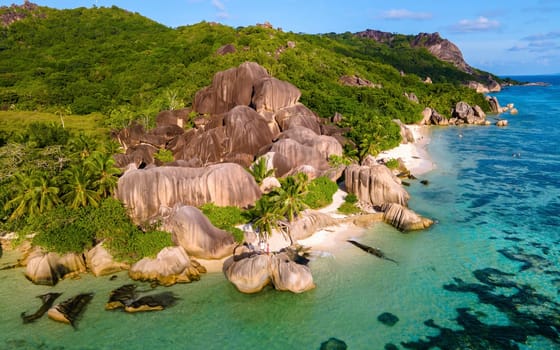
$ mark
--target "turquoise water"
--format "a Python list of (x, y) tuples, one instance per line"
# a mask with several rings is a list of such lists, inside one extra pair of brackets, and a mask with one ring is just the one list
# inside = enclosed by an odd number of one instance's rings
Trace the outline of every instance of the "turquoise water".
[[(131, 314), (103, 310), (109, 291), (129, 282), (124, 272), (115, 280), (85, 276), (78, 280), (65, 280), (54, 287), (36, 286), (24, 279), (22, 269), (0, 271), (0, 349), (319, 349), (321, 343), (332, 337), (342, 340), (352, 349), (408, 349), (557, 349), (560, 345), (560, 78), (551, 76), (530, 78), (554, 82), (552, 87), (510, 87), (497, 95), (502, 105), (512, 101), (521, 112), (516, 116), (504, 115), (509, 121), (509, 127), (453, 127), (432, 129), (429, 151), (438, 168), (421, 178), (430, 181), (427, 186), (414, 182), (409, 190), (413, 198), (409, 205), (420, 213), (438, 220), (438, 224), (426, 231), (403, 234), (384, 224), (378, 224), (355, 239), (379, 248), (400, 264), (377, 259), (349, 244), (340, 246), (333, 254), (316, 258), (311, 263), (317, 289), (300, 295), (270, 290), (254, 295), (242, 295), (219, 273), (206, 274), (199, 282), (166, 288), (181, 297), (177, 305), (162, 312)], [(20, 312), (34, 312), (40, 305), (35, 296), (49, 291), (64, 292), (59, 301), (82, 292), (94, 292), (95, 296), (75, 328), (51, 321), (45, 316), (34, 323), (22, 325)], [(381, 323), (377, 317), (386, 311), (400, 319), (393, 327)], [(0, 265), (9, 260), (9, 253), (5, 253)]]

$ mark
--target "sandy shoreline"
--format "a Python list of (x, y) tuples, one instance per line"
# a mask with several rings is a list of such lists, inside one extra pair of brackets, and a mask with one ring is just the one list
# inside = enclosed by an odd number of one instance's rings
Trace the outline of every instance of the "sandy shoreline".
[[(393, 149), (381, 152), (376, 158), (377, 160), (384, 159), (401, 159), (407, 168), (415, 177), (435, 169), (435, 165), (427, 152), (426, 148), (430, 142), (430, 131), (428, 126), (406, 125), (412, 132), (415, 142), (413, 143), (402, 144)], [(301, 245), (311, 247), (313, 252), (326, 252), (332, 254), (341, 247), (341, 243), (351, 238), (355, 238), (361, 236), (367, 229), (346, 223), (338, 225), (324, 228), (316, 232), (308, 238), (296, 241)], [(347, 193), (339, 188), (333, 197), (333, 202), (328, 206), (319, 210), (321, 212), (336, 218), (341, 218), (346, 216), (337, 212), (338, 207), (342, 204)], [(277, 251), (290, 245), (289, 241), (284, 238), (280, 233), (274, 232), (268, 241), (269, 247), (269, 251)], [(196, 259), (207, 268), (208, 272), (221, 272), (224, 259), (220, 260), (208, 260)], [(258, 242), (253, 242), (256, 246)]]

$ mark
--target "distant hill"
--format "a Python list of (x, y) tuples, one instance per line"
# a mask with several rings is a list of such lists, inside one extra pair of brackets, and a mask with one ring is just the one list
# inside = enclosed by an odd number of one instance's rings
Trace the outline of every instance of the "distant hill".
[[(172, 29), (140, 15), (115, 7), (101, 7), (58, 10), (26, 2), (20, 6), (0, 7), (0, 109), (55, 111), (63, 107), (76, 114), (104, 113), (106, 127), (121, 127), (130, 120), (139, 119), (149, 125), (160, 110), (191, 105), (195, 92), (209, 84), (215, 72), (237, 66), (244, 61), (254, 61), (262, 65), (275, 77), (291, 82), (302, 91), (301, 101), (322, 117), (329, 118), (339, 112), (349, 121), (357, 118), (376, 119), (382, 126), (395, 117), (409, 123), (418, 120), (422, 109), (428, 105), (446, 116), (454, 104), (461, 100), (488, 108), (483, 96), (464, 86), (470, 81), (488, 83), (488, 77), (500, 81), (497, 77), (470, 67), (463, 59), (458, 47), (436, 34), (421, 34), (416, 37), (372, 31), (358, 33), (298, 34), (275, 29), (268, 25), (233, 28), (215, 23), (204, 22)], [(348, 79), (370, 83), (368, 87), (348, 85)], [(416, 94), (419, 103), (412, 102), (404, 96), (404, 92)], [(422, 82), (428, 76), (434, 84)], [(440, 48), (438, 53), (433, 50), (436, 45)]]

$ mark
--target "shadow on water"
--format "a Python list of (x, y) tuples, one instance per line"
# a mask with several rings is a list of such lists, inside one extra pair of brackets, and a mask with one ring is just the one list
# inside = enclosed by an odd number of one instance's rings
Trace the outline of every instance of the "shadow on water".
[[(485, 317), (483, 313), (473, 312), (472, 308), (464, 307), (456, 309), (458, 315), (455, 320), (462, 329), (456, 330), (437, 325), (435, 321), (431, 319), (424, 322), (427, 327), (439, 330), (439, 334), (415, 341), (401, 342), (403, 347), (411, 349), (429, 349), (433, 348), (448, 349), (520, 349), (520, 345), (528, 342), (530, 337), (540, 337), (546, 339), (550, 344), (551, 348), (560, 348), (560, 304), (547, 296), (537, 293), (532, 286), (518, 283), (514, 281), (515, 274), (509, 273), (493, 268), (484, 268), (472, 272), (478, 283), (468, 283), (459, 278), (454, 278), (454, 282), (443, 286), (444, 290), (460, 293), (473, 293), (477, 296), (480, 303), (493, 306), (508, 319), (509, 325), (494, 325), (485, 323), (478, 317)], [(523, 263), (519, 271), (535, 267), (535, 263), (542, 263), (542, 258), (534, 254), (527, 254), (502, 250), (502, 254), (511, 260)], [(551, 283), (555, 284), (556, 280), (552, 278)]]

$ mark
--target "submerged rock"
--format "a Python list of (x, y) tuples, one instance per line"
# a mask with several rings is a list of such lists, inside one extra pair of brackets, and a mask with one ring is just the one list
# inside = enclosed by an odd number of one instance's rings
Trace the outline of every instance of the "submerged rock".
[(336, 338), (331, 337), (326, 341), (322, 343), (321, 342), (320, 350), (346, 350), (347, 348), (347, 344), (343, 341)]
[(399, 321), (399, 318), (395, 315), (391, 313), (387, 312), (384, 312), (377, 317), (377, 320), (385, 325), (392, 327), (393, 326)]
[(70, 298), (65, 301), (61, 303), (56, 305), (48, 310), (48, 317), (56, 321), (72, 325), (74, 328), (76, 325), (76, 321), (80, 318), (86, 307), (93, 298), (94, 294), (92, 293), (82, 293)]
[(174, 305), (178, 299), (173, 292), (166, 292), (156, 293), (140, 296), (136, 290), (137, 286), (133, 284), (126, 284), (112, 291), (105, 307), (106, 310), (114, 310), (120, 308), (129, 313), (145, 311), (159, 311)]
[(145, 311), (160, 311), (171, 306), (175, 305), (178, 298), (172, 292), (164, 292), (143, 296), (133, 301), (129, 304), (124, 307), (124, 311), (131, 313)]
[(41, 299), (42, 303), (41, 307), (33, 314), (27, 316), (24, 311), (20, 314), (24, 324), (32, 322), (42, 317), (52, 306), (54, 302), (62, 293), (47, 293), (42, 295), (36, 296)]

